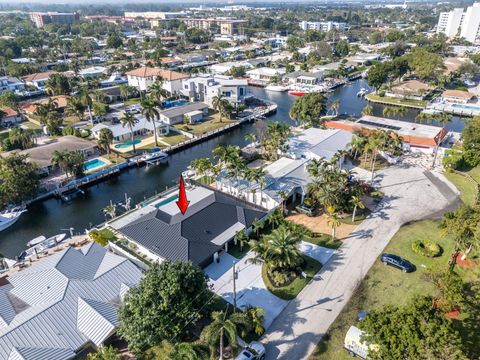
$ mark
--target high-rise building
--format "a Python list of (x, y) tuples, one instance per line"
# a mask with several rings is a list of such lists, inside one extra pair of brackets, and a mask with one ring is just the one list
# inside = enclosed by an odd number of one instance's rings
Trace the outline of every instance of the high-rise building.
[(449, 12), (441, 12), (437, 26), (437, 33), (443, 33), (450, 38), (453, 38), (459, 36), (464, 38), (468, 41), (474, 43), (480, 43), (480, 3), (475, 3), (466, 9), (466, 11), (462, 8), (456, 8)]
[(338, 30), (343, 30), (346, 28), (347, 24), (343, 22), (335, 22), (331, 21), (321, 22), (301, 21), (299, 24), (300, 28), (305, 31), (306, 30), (328, 31), (335, 29)]
[(30, 19), (34, 22), (36, 27), (40, 28), (47, 24), (61, 24), (65, 25), (72, 24), (79, 19), (79, 15), (76, 13), (64, 13), (52, 12), (42, 13), (39, 12), (35, 13), (30, 13)]

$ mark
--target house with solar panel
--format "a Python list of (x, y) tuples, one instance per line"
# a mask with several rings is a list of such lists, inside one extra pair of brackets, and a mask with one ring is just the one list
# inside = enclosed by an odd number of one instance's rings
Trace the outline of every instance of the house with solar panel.
[(142, 277), (142, 271), (126, 258), (115, 254), (95, 243), (91, 243), (81, 248), (69, 247), (14, 274), (0, 279), (0, 360), (66, 360), (80, 357), (90, 351), (95, 350), (114, 335), (118, 324), (117, 311), (127, 291), (138, 284)]
[(108, 226), (114, 231), (119, 240), (114, 243), (110, 244), (112, 250), (131, 257), (133, 261), (142, 260), (149, 262), (161, 262), (166, 259), (170, 260), (189, 261), (198, 266), (203, 267), (219, 259), (220, 255), (228, 250), (229, 245), (233, 244), (235, 235), (239, 231), (250, 232), (253, 223), (256, 219), (261, 220), (267, 215), (268, 211), (260, 206), (243, 201), (235, 197), (205, 186), (187, 184), (186, 189), (187, 198), (190, 202), (185, 214), (181, 213), (176, 203), (178, 196), (178, 189), (176, 188), (143, 204), (129, 212), (108, 222)]

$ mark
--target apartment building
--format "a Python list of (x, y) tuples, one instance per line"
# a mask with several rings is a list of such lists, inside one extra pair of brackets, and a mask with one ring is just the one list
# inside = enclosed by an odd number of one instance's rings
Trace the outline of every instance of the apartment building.
[(229, 76), (213, 75), (205, 75), (183, 80), (182, 89), (182, 94), (187, 97), (192, 101), (199, 101), (204, 102), (211, 107), (216, 96), (221, 95), (227, 100), (234, 105), (244, 102), (247, 92), (248, 81), (244, 79), (235, 79)]
[(133, 18), (131, 19), (140, 18), (149, 19), (168, 20), (177, 18), (185, 15), (185, 13), (183, 12), (124, 12), (124, 17), (127, 18)]
[(208, 31), (214, 26), (218, 26), (220, 34), (227, 35), (232, 35), (238, 33), (241, 25), (247, 22), (246, 20), (224, 19), (213, 18), (205, 19), (185, 18), (181, 19), (186, 25), (189, 28), (197, 28), (202, 29)]
[(464, 12), (464, 8), (456, 8), (449, 12), (444, 12), (440, 13), (439, 20), (437, 26), (437, 33), (444, 33), (447, 37), (452, 38), (459, 36), (464, 38), (468, 41), (474, 43), (480, 43), (480, 3), (474, 3), (473, 5), (468, 7)]
[(321, 22), (301, 21), (299, 24), (300, 28), (305, 31), (308, 30), (313, 30), (322, 31), (326, 32), (334, 29), (337, 30), (345, 30), (347, 26), (348, 25), (344, 22), (337, 22), (329, 21)]
[(34, 23), (37, 28), (40, 28), (47, 24), (50, 24), (68, 25), (73, 23), (79, 20), (79, 14), (75, 13), (68, 13), (48, 12), (44, 13), (38, 12), (30, 13), (30, 18)]

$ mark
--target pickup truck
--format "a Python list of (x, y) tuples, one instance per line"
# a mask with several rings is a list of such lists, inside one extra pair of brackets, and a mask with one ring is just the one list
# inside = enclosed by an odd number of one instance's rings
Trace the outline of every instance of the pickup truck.
[(253, 341), (246, 347), (245, 347), (235, 359), (236, 360), (264, 360), (265, 358), (265, 347), (259, 342)]

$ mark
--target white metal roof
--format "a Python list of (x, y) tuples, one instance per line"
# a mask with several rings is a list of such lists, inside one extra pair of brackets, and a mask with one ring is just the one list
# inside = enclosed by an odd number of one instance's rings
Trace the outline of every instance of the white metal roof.
[(8, 278), (9, 283), (0, 287), (0, 315), (3, 321), (0, 322), (0, 360), (34, 360), (60, 360), (71, 359), (77, 350), (90, 341), (98, 345), (109, 336), (117, 324), (116, 309), (127, 288), (137, 284), (142, 276), (141, 271), (130, 261), (109, 252), (98, 244), (92, 243), (80, 249), (68, 248), (29, 267)]

